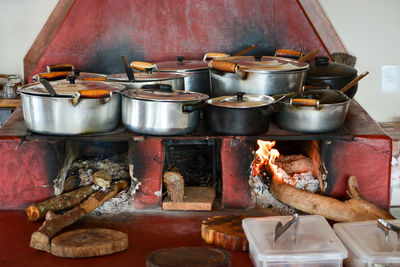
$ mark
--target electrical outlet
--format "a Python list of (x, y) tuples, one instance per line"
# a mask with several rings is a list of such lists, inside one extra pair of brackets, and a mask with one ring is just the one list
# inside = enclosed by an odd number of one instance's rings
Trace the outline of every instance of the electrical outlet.
[(382, 65), (381, 68), (381, 92), (386, 93), (392, 93), (399, 92), (400, 90), (400, 65)]

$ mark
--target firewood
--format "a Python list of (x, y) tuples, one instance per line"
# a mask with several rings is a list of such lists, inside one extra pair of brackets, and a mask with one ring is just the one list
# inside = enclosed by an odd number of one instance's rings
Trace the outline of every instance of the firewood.
[(26, 210), (26, 213), (29, 221), (36, 221), (44, 218), (44, 217), (49, 210), (54, 212), (72, 208), (75, 207), (97, 190), (92, 186), (85, 186), (69, 192), (49, 199), (39, 203), (30, 205)]
[(173, 202), (181, 202), (183, 201), (184, 193), (184, 180), (181, 174), (175, 171), (171, 171), (169, 172), (165, 172), (163, 176), (163, 180), (166, 187), (167, 193), (170, 198)]
[(302, 211), (312, 214), (322, 215), (328, 219), (338, 222), (350, 222), (370, 220), (375, 220), (380, 218), (385, 219), (394, 219), (394, 217), (387, 211), (369, 202), (363, 198), (359, 191), (356, 179), (356, 177), (351, 176), (348, 181), (349, 194), (351, 198), (351, 200), (341, 201), (331, 197), (316, 194), (298, 189), (290, 185), (283, 183), (277, 178), (274, 176), (271, 182), (270, 191), (275, 198), (288, 205)]
[(50, 252), (50, 240), (59, 232), (66, 227), (72, 224), (79, 219), (87, 214), (88, 214), (108, 200), (115, 196), (117, 193), (123, 190), (128, 187), (128, 182), (124, 180), (115, 182), (108, 190), (102, 191), (98, 191), (94, 193), (86, 200), (76, 207), (62, 215), (57, 215), (50, 211), (46, 215), (46, 219), (42, 225), (37, 231), (32, 234), (30, 244), (31, 247), (36, 249), (45, 251)]
[(281, 155), (280, 159), (276, 159), (275, 164), (280, 168), (281, 168), (289, 175), (304, 173), (311, 171), (313, 171), (314, 167), (312, 160), (312, 159), (303, 155), (288, 155), (290, 156)]

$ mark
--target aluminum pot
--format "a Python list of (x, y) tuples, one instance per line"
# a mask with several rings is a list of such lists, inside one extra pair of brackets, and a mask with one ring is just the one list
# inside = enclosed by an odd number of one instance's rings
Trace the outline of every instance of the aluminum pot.
[(278, 57), (267, 57), (269, 56), (257, 57), (242, 56), (238, 57), (231, 57), (212, 60), (209, 64), (211, 84), (211, 97), (233, 95), (239, 92), (243, 92), (247, 94), (262, 95), (273, 95), (292, 92), (299, 92), (304, 83), (308, 67), (308, 63), (297, 61), (293, 59)]
[[(311, 63), (307, 75), (306, 81), (306, 85), (317, 86), (328, 86), (331, 88), (342, 88), (351, 81), (357, 77), (357, 70), (350, 66), (343, 64), (335, 62), (330, 62), (328, 57), (324, 56), (316, 57), (314, 63)], [(353, 98), (357, 91), (358, 87), (358, 83), (357, 83), (344, 93), (351, 98)]]
[[(43, 83), (34, 83), (23, 86), (19, 91), (21, 95), (23, 114), (26, 126), (30, 131), (41, 134), (58, 135), (74, 135), (104, 132), (112, 130), (118, 125), (120, 117), (120, 96), (118, 92), (125, 88), (122, 85), (103, 82), (94, 82), (84, 81), (73, 84), (63, 81), (48, 82), (43, 79)], [(48, 91), (44, 85), (48, 85), (55, 91)]]
[(309, 90), (305, 91), (300, 94), (287, 94), (285, 100), (278, 102), (277, 107), (277, 111), (275, 114), (275, 120), (278, 126), (283, 129), (296, 132), (311, 133), (322, 133), (335, 131), (340, 129), (344, 122), (350, 105), (351, 99), (341, 91), (326, 89), (321, 89), (317, 90)]
[(127, 89), (122, 92), (122, 123), (128, 129), (137, 133), (153, 135), (177, 135), (186, 134), (195, 131), (199, 125), (200, 117), (200, 111), (189, 108), (197, 105), (209, 97), (204, 94), (179, 90), (172, 90), (170, 85), (148, 85), (141, 89)]
[(135, 78), (129, 79), (126, 73), (107, 75), (108, 81), (110, 82), (122, 84), (128, 89), (139, 89), (143, 87), (141, 86), (147, 85), (168, 84), (173, 88), (177, 90), (184, 90), (185, 86), (184, 81), (185, 75), (176, 73), (168, 73), (154, 72), (148, 71), (150, 72), (137, 72), (133, 74)]
[(242, 93), (238, 93), (233, 96), (225, 96), (208, 99), (206, 102), (205, 115), (205, 121), (208, 129), (214, 132), (219, 133), (233, 135), (247, 135), (264, 133), (268, 131), (270, 119), (273, 113), (272, 104), (276, 101), (273, 97), (262, 95), (249, 95)]
[(184, 57), (178, 56), (176, 61), (168, 61), (158, 62), (154, 64), (146, 62), (134, 61), (130, 63), (131, 67), (138, 70), (144, 70), (150, 68), (156, 69), (161, 72), (177, 73), (185, 75), (184, 82), (184, 87), (186, 91), (189, 91), (203, 93), (209, 95), (210, 93), (210, 84), (208, 64), (207, 62), (199, 60), (184, 60)]

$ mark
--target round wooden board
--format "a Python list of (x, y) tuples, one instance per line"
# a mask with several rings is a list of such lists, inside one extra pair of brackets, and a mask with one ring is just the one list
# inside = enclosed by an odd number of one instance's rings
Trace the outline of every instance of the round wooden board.
[(249, 217), (255, 217), (253, 216), (225, 215), (227, 216), (215, 216), (207, 219), (202, 222), (201, 233), (203, 239), (206, 243), (211, 244), (233, 251), (248, 251), (248, 242), (246, 236), (242, 227), (242, 220)]
[(225, 250), (216, 248), (204, 247), (178, 247), (176, 248), (167, 248), (155, 251), (154, 251), (148, 255), (146, 262), (146, 267), (174, 267), (179, 266), (202, 267), (226, 267), (231, 265), (230, 253)]
[(51, 252), (54, 256), (73, 258), (83, 258), (107, 255), (122, 251), (128, 248), (128, 235), (119, 231), (109, 229), (97, 228), (92, 229), (81, 229), (67, 232), (57, 236), (51, 240)]

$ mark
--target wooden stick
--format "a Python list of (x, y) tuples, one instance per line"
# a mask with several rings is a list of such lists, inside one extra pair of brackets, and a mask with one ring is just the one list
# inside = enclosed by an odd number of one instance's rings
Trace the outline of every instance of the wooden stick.
[(78, 205), (96, 191), (98, 191), (94, 187), (90, 185), (91, 186), (85, 186), (69, 192), (49, 199), (39, 203), (30, 205), (26, 210), (26, 213), (29, 221), (36, 221), (44, 218), (44, 217), (48, 211), (59, 211), (72, 208)]
[(339, 222), (347, 222), (371, 220), (375, 220), (380, 218), (385, 219), (394, 219), (394, 217), (387, 211), (380, 208), (364, 199), (359, 192), (355, 176), (351, 176), (348, 181), (348, 184), (351, 198), (350, 200), (342, 201), (329, 197), (301, 190), (287, 184), (280, 182), (277, 178), (272, 178), (270, 190), (274, 197), (287, 205), (308, 213), (321, 215), (329, 219)]
[(121, 180), (112, 185), (108, 190), (102, 191), (98, 191), (94, 193), (86, 200), (76, 207), (66, 213), (62, 215), (57, 215), (50, 211), (46, 215), (46, 220), (38, 230), (32, 234), (30, 244), (31, 247), (36, 249), (45, 251), (50, 252), (50, 242), (51, 238), (55, 236), (59, 232), (66, 227), (72, 224), (79, 219), (87, 214), (88, 214), (108, 200), (115, 196), (117, 193), (123, 190), (128, 187), (128, 182), (124, 180)]

